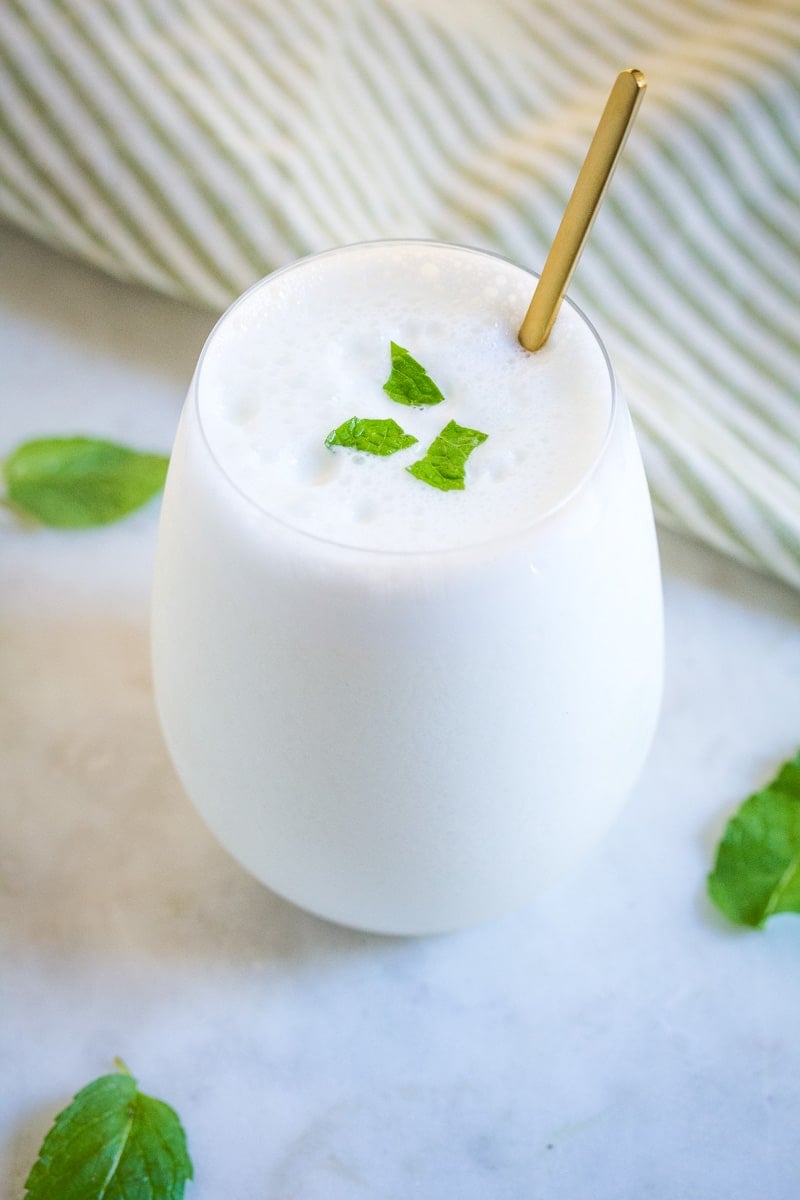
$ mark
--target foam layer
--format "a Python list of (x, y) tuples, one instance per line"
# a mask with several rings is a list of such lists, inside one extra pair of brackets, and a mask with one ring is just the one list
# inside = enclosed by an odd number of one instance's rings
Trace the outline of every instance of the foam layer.
[[(335, 251), (276, 273), (242, 298), (223, 319), (209, 343), (198, 375), (198, 403), (202, 427), (218, 464), (241, 491), (269, 513), (307, 533), (356, 547), (400, 551), (427, 551), (468, 545), (527, 528), (572, 492), (595, 461), (610, 425), (611, 389), (607, 364), (595, 336), (579, 314), (565, 303), (546, 347), (534, 355), (521, 349), (516, 335), (536, 281), (519, 267), (473, 251), (422, 243), (385, 243)], [(490, 435), (468, 460), (466, 490), (442, 493), (406, 472), (450, 419)], [(351, 417), (393, 418), (420, 443), (385, 459), (324, 444), (327, 433)], [(390, 370), (390, 340), (399, 343), (424, 365), (447, 399), (423, 411), (395, 403), (381, 390)]]

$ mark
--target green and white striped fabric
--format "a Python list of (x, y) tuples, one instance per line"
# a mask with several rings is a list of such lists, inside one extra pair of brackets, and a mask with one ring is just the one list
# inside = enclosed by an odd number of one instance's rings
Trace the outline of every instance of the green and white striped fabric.
[(613, 78), (621, 67), (635, 65), (646, 71), (651, 87), (572, 290), (605, 336), (640, 430), (659, 517), (800, 586), (800, 4), (794, 0), (428, 0), (3, 0), (0, 10), (0, 216), (118, 276), (219, 308), (254, 279), (293, 257), (335, 244), (386, 236), (428, 236), (495, 249), (528, 266), (541, 266)]

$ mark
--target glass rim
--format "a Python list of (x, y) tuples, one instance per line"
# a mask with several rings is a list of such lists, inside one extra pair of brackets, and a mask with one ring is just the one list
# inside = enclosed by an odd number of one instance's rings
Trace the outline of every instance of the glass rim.
[(593, 458), (570, 490), (531, 521), (517, 528), (456, 545), (430, 549), (398, 549), (364, 546), (312, 532), (279, 515), (250, 495), (235, 480), (217, 455), (206, 431), (200, 401), (200, 384), (203, 365), (220, 328), (252, 294), (283, 276), (310, 263), (350, 252), (388, 246), (416, 246), (474, 254), (504, 262), (527, 275), (535, 282), (540, 278), (538, 273), (495, 251), (436, 239), (414, 238), (382, 238), (343, 244), (307, 254), (284, 265), (257, 280), (231, 302), (214, 323), (201, 350), (190, 386), (193, 408), (204, 446), (218, 472), (232, 490), (250, 507), (258, 513), (294, 535), (321, 545), (373, 558), (426, 559), (469, 553), (523, 540), (535, 530), (545, 525), (567, 507), (587, 486), (606, 456), (618, 416), (619, 396), (614, 369), (604, 342), (593, 323), (579, 306), (566, 294), (563, 299), (586, 326), (600, 351), (607, 370), (610, 398), (608, 421), (602, 440)]

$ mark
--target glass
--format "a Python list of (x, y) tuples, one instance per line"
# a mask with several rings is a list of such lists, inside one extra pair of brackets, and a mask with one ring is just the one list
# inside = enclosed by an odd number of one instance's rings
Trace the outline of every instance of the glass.
[[(634, 431), (603, 349), (610, 422), (598, 451), (575, 487), (529, 526), (449, 549), (399, 552), (361, 548), (305, 532), (253, 500), (234, 481), (207, 440), (203, 409), (209, 349), (247, 297), (280, 287), (288, 272), (326, 271), (358, 246), (304, 259), (258, 283), (221, 318), (202, 354), (178, 430), (163, 501), (151, 615), (156, 698), (166, 742), (187, 792), (212, 831), (236, 859), (278, 894), (319, 915), (355, 927), (387, 933), (426, 934), (483, 921), (520, 904), (580, 862), (611, 825), (643, 765), (657, 721), (662, 679), (662, 616), (659, 566), (651, 506)], [(494, 256), (428, 243), (401, 243), (484, 258)]]

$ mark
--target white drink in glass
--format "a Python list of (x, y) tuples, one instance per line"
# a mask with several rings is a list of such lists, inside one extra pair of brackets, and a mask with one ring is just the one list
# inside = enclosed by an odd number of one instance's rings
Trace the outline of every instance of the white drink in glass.
[[(614, 820), (644, 762), (656, 725), (662, 679), (662, 619), (659, 567), (650, 501), (632, 426), (601, 343), (582, 313), (566, 301), (546, 347), (531, 355), (516, 340), (536, 277), (492, 254), (429, 242), (383, 242), (332, 250), (278, 271), (243, 295), (220, 320), (203, 351), (177, 434), (163, 504), (156, 568), (152, 632), (157, 702), (168, 747), (186, 790), (222, 845), (265, 884), (308, 910), (344, 924), (386, 933), (431, 933), (482, 921), (521, 903), (580, 862)], [(467, 460), (465, 490), (439, 491), (406, 471), (450, 419), (489, 435)], [(325, 444), (325, 435), (351, 417), (393, 419), (419, 442), (387, 458)], [(429, 371), (446, 400), (423, 410), (395, 403), (384, 391), (391, 340), (404, 347)]]

